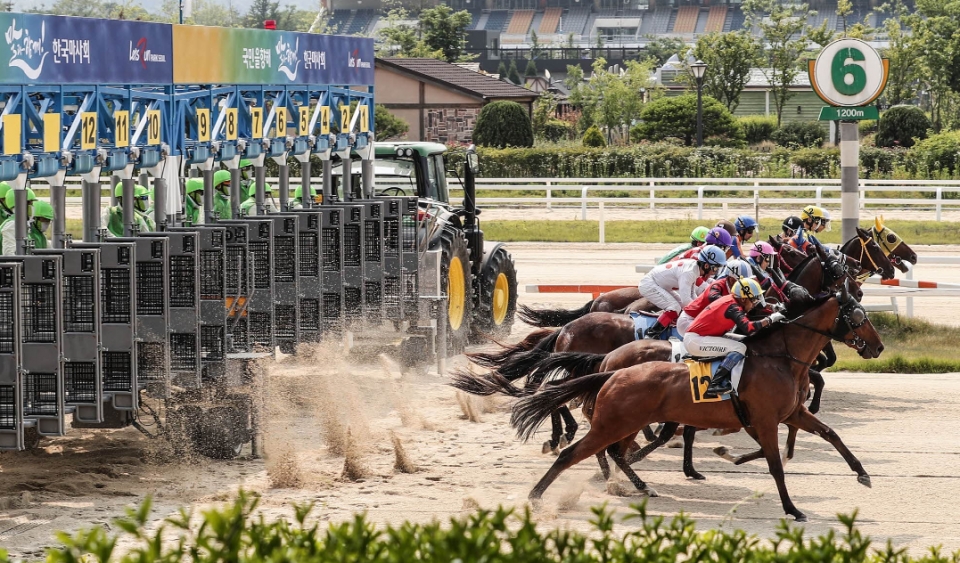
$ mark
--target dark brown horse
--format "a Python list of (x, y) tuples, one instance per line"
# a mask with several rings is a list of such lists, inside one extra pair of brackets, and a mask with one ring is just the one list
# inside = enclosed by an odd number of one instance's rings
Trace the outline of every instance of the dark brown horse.
[(622, 312), (641, 297), (638, 287), (626, 287), (602, 294), (579, 308), (574, 310), (556, 309), (533, 309), (524, 305), (518, 305), (517, 316), (524, 322), (532, 326), (543, 327), (558, 327), (563, 326), (589, 313), (598, 312)]
[[(692, 400), (688, 366), (657, 361), (615, 371), (595, 374), (549, 386), (519, 401), (514, 407), (511, 422), (521, 438), (529, 438), (543, 420), (559, 405), (578, 399), (593, 405), (587, 412), (592, 426), (585, 437), (563, 451), (546, 474), (531, 491), (529, 498), (537, 502), (549, 485), (567, 468), (605, 450), (639, 490), (655, 495), (632, 469), (625, 458), (625, 453), (639, 431), (650, 423), (664, 420), (699, 428), (741, 428), (743, 424), (728, 401), (695, 405)], [(832, 339), (861, 341), (860, 354), (866, 358), (878, 357), (883, 349), (882, 341), (860, 305), (845, 292), (825, 299), (788, 323), (749, 338), (749, 352), (739, 389), (739, 399), (749, 423), (747, 430), (759, 443), (778, 488), (784, 511), (801, 522), (807, 518), (789, 499), (778, 447), (777, 426), (784, 422), (820, 436), (834, 445), (858, 476), (858, 482), (870, 487), (870, 478), (859, 461), (845, 446), (835, 432), (808, 412), (800, 402), (809, 384), (807, 377), (808, 368), (826, 343)], [(641, 458), (659, 444), (650, 444), (641, 451)]]
[(869, 232), (874, 241), (882, 248), (895, 267), (905, 274), (909, 269), (906, 263), (916, 265), (917, 261), (917, 255), (902, 239), (899, 235), (884, 225), (882, 216), (875, 218), (875, 223)]

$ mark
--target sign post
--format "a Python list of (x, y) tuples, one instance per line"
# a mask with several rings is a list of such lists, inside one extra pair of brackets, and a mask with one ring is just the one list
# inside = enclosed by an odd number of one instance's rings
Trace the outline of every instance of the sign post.
[(878, 119), (878, 112), (875, 106), (870, 105), (880, 96), (886, 84), (889, 71), (889, 61), (881, 58), (878, 52), (867, 43), (857, 39), (843, 38), (826, 45), (816, 59), (809, 61), (808, 70), (811, 84), (818, 96), (830, 106), (822, 109), (819, 120), (840, 120), (841, 199), (842, 239), (847, 240), (855, 236), (859, 218), (859, 119)]

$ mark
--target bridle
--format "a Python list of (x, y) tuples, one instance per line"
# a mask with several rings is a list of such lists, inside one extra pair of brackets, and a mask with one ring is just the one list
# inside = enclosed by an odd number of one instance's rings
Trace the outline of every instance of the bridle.
[[(884, 252), (887, 257), (896, 267), (903, 263), (903, 259), (893, 252), (903, 243), (903, 239), (885, 226), (878, 232), (875, 227), (871, 227), (870, 231), (871, 237), (874, 241)], [(881, 235), (886, 231), (895, 238), (896, 243), (889, 243), (886, 238)]]
[[(872, 269), (865, 269), (856, 276), (856, 280), (861, 283), (868, 278), (883, 271), (883, 268), (878, 265), (868, 249), (867, 246), (871, 241), (872, 237), (865, 240), (858, 234), (855, 240), (860, 243), (860, 256), (858, 260), (862, 265), (868, 263), (863, 259), (866, 257)], [(844, 246), (845, 247), (850, 244), (849, 240)]]

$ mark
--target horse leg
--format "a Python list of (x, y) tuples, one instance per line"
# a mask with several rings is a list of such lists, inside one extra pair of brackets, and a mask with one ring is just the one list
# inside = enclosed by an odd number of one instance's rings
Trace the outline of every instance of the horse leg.
[(788, 434), (786, 444), (786, 449), (781, 460), (785, 466), (787, 462), (793, 458), (795, 451), (795, 446), (798, 430), (796, 426), (792, 425), (788, 425)]
[[(608, 446), (607, 452), (613, 460), (616, 465), (621, 469), (631, 482), (639, 491), (644, 492), (650, 497), (659, 497), (658, 493), (653, 489), (647, 486), (639, 477), (624, 457), (623, 453), (632, 441), (634, 436), (631, 436), (619, 443)], [(673, 424), (675, 430), (678, 425), (675, 423), (668, 423), (668, 425)], [(654, 444), (649, 444), (648, 448)]]
[(610, 467), (606, 457), (606, 453), (603, 451), (599, 451), (596, 455), (597, 460), (600, 467), (601, 471), (604, 481), (609, 480), (611, 472), (610, 471)]
[(814, 386), (814, 394), (809, 406), (808, 409), (810, 413), (814, 414), (818, 412), (820, 408), (821, 395), (825, 385), (824, 379), (819, 371), (811, 369), (808, 372), (809, 379)]
[(559, 413), (566, 425), (564, 438), (568, 444), (572, 443), (579, 426), (567, 405), (564, 405), (559, 408)]
[(692, 459), (693, 445), (697, 428), (685, 424), (683, 432), (683, 441), (684, 445), (683, 452), (683, 470), (686, 477), (696, 480), (703, 480), (706, 478), (694, 469)]
[(657, 436), (653, 429), (648, 425), (643, 427), (642, 431), (646, 440), (649, 442), (654, 442), (657, 438)]
[(871, 488), (871, 479), (856, 456), (847, 448), (835, 431), (818, 419), (805, 409), (800, 408), (787, 422), (791, 425), (819, 436), (831, 444), (845, 460), (852, 471), (858, 475), (858, 483)]
[(778, 425), (776, 421), (772, 421), (768, 424), (755, 424), (753, 428), (767, 462), (769, 471), (776, 483), (783, 508), (786, 514), (794, 516), (797, 522), (806, 522), (806, 517), (793, 503), (789, 496), (785, 483), (783, 465), (779, 454), (778, 435)]
[(663, 424), (662, 430), (656, 438), (637, 452), (627, 458), (625, 457), (626, 447), (618, 454), (623, 458), (627, 459), (627, 463), (631, 465), (645, 458), (650, 453), (664, 444), (672, 438), (680, 424), (673, 422), (668, 422)]
[(561, 473), (570, 467), (599, 452), (603, 452), (607, 445), (618, 439), (614, 436), (604, 436), (597, 432), (594, 427), (581, 439), (561, 452), (551, 467), (531, 491), (528, 496), (530, 500), (535, 502), (539, 500), (544, 492)]
[(542, 447), (542, 453), (545, 454), (549, 453), (558, 449), (562, 433), (562, 425), (559, 411), (554, 411), (551, 415), (551, 420), (552, 430), (551, 439), (545, 442)]

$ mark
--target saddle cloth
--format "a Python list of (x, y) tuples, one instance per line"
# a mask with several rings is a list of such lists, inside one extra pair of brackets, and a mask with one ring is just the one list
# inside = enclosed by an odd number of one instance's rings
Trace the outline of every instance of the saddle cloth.
[[(630, 315), (634, 323), (635, 331), (635, 340), (642, 340), (647, 329), (656, 323), (658, 316), (650, 316), (635, 312), (631, 312)], [(677, 331), (675, 326), (671, 326), (668, 330), (664, 330), (658, 338), (660, 340), (680, 340), (681, 337)]]
[[(719, 358), (709, 362), (701, 362), (689, 357), (683, 360), (689, 368), (692, 398), (694, 403), (709, 403), (730, 400), (730, 393), (714, 398), (704, 398), (704, 394), (723, 359)], [(732, 372), (732, 382), (733, 388), (739, 390), (739, 385), (741, 380), (744, 362), (742, 361), (737, 364)], [(671, 360), (676, 361), (676, 345)]]

